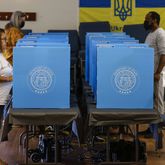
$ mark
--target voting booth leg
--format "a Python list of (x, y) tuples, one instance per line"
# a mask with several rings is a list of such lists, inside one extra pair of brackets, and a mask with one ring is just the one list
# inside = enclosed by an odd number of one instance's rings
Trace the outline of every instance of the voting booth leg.
[[(55, 143), (54, 150), (54, 163), (40, 163), (42, 162), (38, 163), (34, 163), (37, 164), (42, 164), (46, 165), (47, 164), (49, 165), (58, 164), (62, 165), (62, 163), (59, 163), (59, 161), (58, 157), (59, 159), (58, 155), (59, 157), (58, 153), (62, 151), (59, 151), (58, 136), (58, 132), (59, 128), (58, 125), (54, 125), (54, 139)], [(29, 132), (30, 134), (32, 130), (31, 130), (33, 126), (26, 125), (26, 131), (25, 129), (26, 136), (25, 134), (26, 138), (26, 142), (25, 153), (26, 151), (25, 156), (25, 164), (28, 165), (29, 163), (28, 157), (29, 141)]]
[(54, 135), (55, 140), (54, 138), (55, 142), (55, 152), (54, 150), (55, 156), (54, 154), (55, 158), (54, 161), (55, 159), (55, 165), (58, 161), (58, 150), (57, 152), (58, 146), (58, 138), (57, 140), (58, 136), (57, 138), (58, 130), (58, 126), (56, 125), (54, 125), (54, 131), (55, 137)]
[(110, 133), (108, 128), (107, 132), (107, 136), (106, 149), (106, 161), (109, 162), (110, 160)]
[(163, 142), (162, 135), (163, 137), (162, 132), (162, 128), (158, 125), (160, 124), (152, 124), (152, 128), (153, 136), (155, 140), (155, 151), (159, 151), (158, 150), (163, 148)]
[(143, 162), (139, 161), (139, 140), (138, 135), (139, 125), (137, 124), (135, 124), (134, 134), (135, 136), (135, 160), (134, 162), (120, 162), (116, 161), (115, 163), (115, 161), (113, 162), (110, 158), (110, 152), (111, 148), (110, 143), (110, 133), (111, 132), (107, 131), (107, 135), (106, 150), (106, 162), (102, 162), (98, 165), (146, 165), (146, 162)]
[(25, 164), (28, 165), (28, 152), (29, 140), (29, 136), (28, 138), (29, 134), (29, 127), (30, 126), (26, 125), (26, 159), (25, 157), (26, 161), (25, 159)]
[(139, 143), (138, 134), (139, 126), (137, 123), (135, 126), (135, 161), (138, 162), (139, 158)]
[[(26, 140), (26, 130), (22, 132), (19, 137), (19, 144), (21, 147), (24, 143), (23, 140)], [(30, 130), (28, 130), (29, 132), (29, 134), (34, 135), (35, 135), (35, 126), (33, 125), (28, 127), (30, 127)], [(22, 144), (22, 142), (23, 142), (23, 143)]]

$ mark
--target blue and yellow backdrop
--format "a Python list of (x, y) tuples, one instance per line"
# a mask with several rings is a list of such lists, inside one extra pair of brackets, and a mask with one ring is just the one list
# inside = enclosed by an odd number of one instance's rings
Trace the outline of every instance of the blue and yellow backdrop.
[(111, 25), (111, 30), (114, 31), (122, 31), (123, 26), (127, 24), (142, 24), (144, 21), (145, 15), (150, 11), (154, 11), (158, 12), (161, 16), (161, 21), (160, 26), (162, 26), (165, 30), (165, 0), (80, 0), (80, 22), (86, 22), (105, 21), (109, 21)]

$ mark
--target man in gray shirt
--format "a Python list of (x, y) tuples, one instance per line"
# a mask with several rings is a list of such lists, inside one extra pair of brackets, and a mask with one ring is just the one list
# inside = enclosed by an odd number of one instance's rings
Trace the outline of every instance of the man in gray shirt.
[(144, 27), (146, 30), (150, 30), (150, 32), (147, 37), (145, 41), (145, 43), (149, 44), (150, 47), (154, 48), (154, 93), (155, 97), (154, 104), (154, 109), (160, 112), (160, 114), (165, 114), (164, 100), (164, 96), (163, 77), (163, 72), (162, 72), (165, 65), (165, 31), (161, 28), (159, 27), (160, 19), (160, 15), (157, 13), (153, 11), (154, 12), (150, 12), (145, 16)]

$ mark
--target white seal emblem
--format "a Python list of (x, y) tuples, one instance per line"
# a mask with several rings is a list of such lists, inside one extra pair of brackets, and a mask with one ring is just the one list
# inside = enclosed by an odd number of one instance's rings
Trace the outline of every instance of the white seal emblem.
[(43, 94), (48, 92), (48, 90), (52, 87), (54, 79), (54, 74), (53, 72), (50, 68), (41, 66), (40, 67), (36, 67), (33, 69), (32, 70), (29, 74), (29, 82), (32, 89), (35, 93), (39, 94)]
[(114, 75), (113, 79), (116, 89), (117, 87), (118, 92), (122, 93), (123, 94), (127, 94), (132, 93), (136, 86), (137, 82), (137, 73), (135, 69), (128, 67), (123, 67), (118, 69), (114, 72), (113, 77)]

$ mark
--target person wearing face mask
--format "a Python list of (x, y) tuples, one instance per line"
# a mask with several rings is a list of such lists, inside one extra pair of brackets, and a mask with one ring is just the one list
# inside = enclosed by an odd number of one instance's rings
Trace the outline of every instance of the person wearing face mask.
[[(158, 111), (161, 114), (165, 114), (164, 100), (164, 96), (163, 77), (163, 72), (165, 64), (165, 31), (159, 26), (160, 22), (160, 16), (157, 12), (153, 11), (150, 12), (145, 15), (144, 27), (146, 31), (150, 31), (147, 36), (145, 40), (145, 44), (146, 42), (150, 47), (154, 48), (154, 110)], [(140, 132), (139, 135), (145, 135), (145, 137), (153, 137), (153, 135), (156, 136), (153, 133), (156, 127), (155, 128), (155, 124), (151, 124), (149, 128), (148, 128), (144, 131)], [(162, 146), (157, 146), (158, 148), (162, 148)]]
[(16, 44), (19, 39), (23, 38), (23, 33), (21, 32), (21, 28), (23, 28), (25, 24), (25, 20), (26, 16), (23, 12), (19, 11), (17, 11), (13, 13), (11, 17), (10, 21), (5, 27), (5, 31), (7, 40), (7, 44), (6, 51), (4, 55), (6, 59), (10, 62), (11, 66), (13, 63), (13, 48)]
[(157, 12), (151, 11), (145, 16), (144, 27), (146, 30), (150, 30), (150, 32), (147, 36), (145, 42), (146, 43), (151, 47), (154, 48), (154, 99), (154, 109), (158, 111), (161, 114), (165, 114), (164, 99), (164, 95), (163, 78), (163, 74), (162, 72), (165, 65), (165, 31), (159, 26), (160, 20), (160, 16)]

